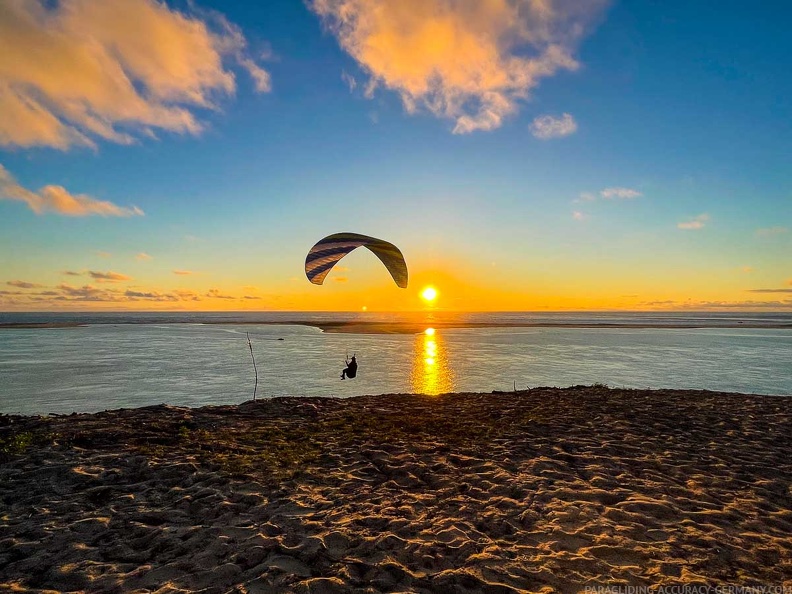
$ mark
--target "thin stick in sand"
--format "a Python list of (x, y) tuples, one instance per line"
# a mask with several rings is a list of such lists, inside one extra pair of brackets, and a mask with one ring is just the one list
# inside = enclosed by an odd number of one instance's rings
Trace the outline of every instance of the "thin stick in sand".
[(254, 402), (256, 400), (257, 386), (258, 381), (257, 370), (255, 359), (253, 353), (252, 344), (249, 337), (249, 333), (246, 332), (246, 335), (253, 363), (255, 376), (254, 393), (253, 398)]

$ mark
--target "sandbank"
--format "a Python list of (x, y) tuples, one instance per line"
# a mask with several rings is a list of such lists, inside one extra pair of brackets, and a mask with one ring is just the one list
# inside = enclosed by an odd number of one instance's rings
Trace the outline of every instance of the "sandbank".
[[(690, 329), (760, 329), (783, 330), (792, 329), (792, 324), (783, 322), (731, 321), (722, 321), (705, 323), (690, 321), (648, 323), (650, 322), (572, 322), (550, 321), (503, 322), (493, 321), (480, 322), (423, 320), (387, 322), (380, 321), (294, 320), (280, 321), (210, 320), (197, 321), (165, 321), (105, 322), (112, 325), (171, 324), (239, 325), (293, 325), (314, 327), (328, 333), (377, 334), (415, 334), (424, 332), (428, 327), (437, 329), (536, 328), (585, 329), (665, 329), (669, 330)], [(9, 329), (73, 328), (103, 324), (94, 322), (15, 322), (13, 323), (0, 323), (0, 330)]]

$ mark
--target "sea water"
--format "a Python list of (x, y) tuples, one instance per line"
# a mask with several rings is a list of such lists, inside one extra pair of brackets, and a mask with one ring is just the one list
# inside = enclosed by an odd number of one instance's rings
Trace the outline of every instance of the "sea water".
[[(413, 392), (431, 394), (467, 391), (508, 391), (536, 387), (601, 383), (616, 387), (701, 389), (764, 394), (792, 395), (792, 316), (785, 314), (454, 314), (425, 316), (426, 327), (441, 319), (485, 323), (605, 324), (598, 327), (506, 327), (445, 329), (411, 334), (353, 334), (325, 332), (310, 326), (281, 323), (292, 321), (407, 321), (410, 316), (311, 313), (243, 314), (134, 314), (0, 314), (0, 323), (51, 322), (81, 322), (85, 327), (0, 329), (0, 414), (30, 414), (85, 412), (165, 403), (180, 406), (239, 403), (254, 397), (255, 372), (247, 339), (249, 335), (258, 372), (257, 396), (339, 396)], [(345, 357), (356, 353), (359, 369), (356, 379), (340, 380)]]

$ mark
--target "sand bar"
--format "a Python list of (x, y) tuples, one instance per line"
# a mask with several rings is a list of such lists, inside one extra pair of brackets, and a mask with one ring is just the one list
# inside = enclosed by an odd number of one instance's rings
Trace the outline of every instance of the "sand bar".
[(579, 592), (589, 585), (792, 585), (792, 398), (668, 390), (644, 391), (575, 386), (568, 389), (541, 388), (516, 393), (367, 396), (349, 399), (281, 398), (239, 405), (192, 409), (163, 406), (58, 417), (0, 417), (0, 589), (135, 592)]
[[(722, 321), (706, 323), (689, 321), (651, 323), (642, 321), (633, 323), (613, 322), (594, 322), (590, 323), (549, 321), (525, 322), (504, 322), (426, 321), (392, 322), (372, 321), (309, 321), (303, 320), (281, 321), (249, 321), (205, 320), (197, 323), (211, 325), (294, 325), (314, 327), (329, 333), (378, 334), (415, 334), (423, 332), (429, 327), (436, 329), (534, 328), (606, 329), (792, 329), (792, 323), (751, 321)], [(81, 322), (15, 322), (13, 323), (0, 323), (0, 330), (6, 329), (73, 328), (102, 324)], [(180, 321), (165, 321), (135, 322), (112, 322), (111, 325), (167, 324), (196, 323)]]
[(423, 332), (430, 326), (437, 330), (442, 329), (520, 328), (618, 329), (716, 329), (744, 329), (749, 328), (792, 329), (792, 324), (775, 323), (771, 325), (767, 324), (747, 322), (719, 323), (717, 326), (690, 322), (668, 323), (618, 323), (598, 322), (594, 323), (542, 322), (475, 322), (358, 322), (333, 322), (291, 322), (291, 324), (313, 326), (330, 333), (381, 334), (414, 334)]

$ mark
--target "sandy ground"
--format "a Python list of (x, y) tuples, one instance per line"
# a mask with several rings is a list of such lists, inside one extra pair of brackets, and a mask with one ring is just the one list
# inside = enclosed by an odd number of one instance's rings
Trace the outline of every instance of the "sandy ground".
[(602, 386), (509, 393), (369, 396), (350, 399), (284, 398), (232, 406), (187, 409), (163, 406), (62, 417), (0, 417), (0, 590), (271, 592), (576, 592), (593, 585), (792, 585), (792, 398), (682, 391), (610, 390)]

